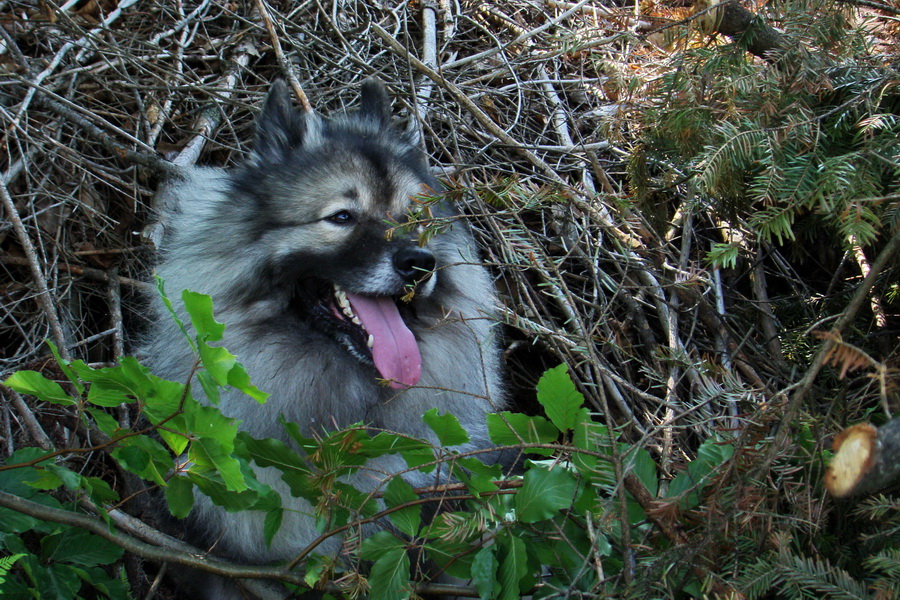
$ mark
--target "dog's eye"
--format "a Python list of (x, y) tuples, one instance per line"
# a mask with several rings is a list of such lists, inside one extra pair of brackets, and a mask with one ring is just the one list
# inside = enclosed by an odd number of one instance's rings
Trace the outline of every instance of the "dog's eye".
[(326, 217), (325, 220), (331, 223), (339, 225), (349, 225), (354, 223), (356, 219), (353, 213), (347, 210), (342, 210)]

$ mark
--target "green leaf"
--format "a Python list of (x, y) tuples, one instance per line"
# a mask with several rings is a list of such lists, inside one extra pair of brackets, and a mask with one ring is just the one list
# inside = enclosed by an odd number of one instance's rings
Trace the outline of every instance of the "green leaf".
[(70, 565), (62, 564), (51, 564), (45, 569), (35, 572), (35, 578), (38, 584), (39, 596), (42, 600), (68, 600), (75, 597), (81, 586), (81, 581), (76, 572)]
[(92, 417), (97, 427), (105, 434), (112, 437), (119, 431), (119, 423), (112, 415), (98, 408), (86, 407), (86, 413)]
[[(487, 421), (488, 431), (491, 441), (498, 445), (518, 445), (522, 443), (531, 444), (555, 444), (559, 435), (559, 431), (555, 425), (540, 416), (529, 416), (522, 414), (505, 411), (487, 415)], [(525, 450), (529, 453), (547, 456), (554, 454), (552, 449), (541, 449), (532, 448)]]
[(77, 391), (79, 395), (83, 394), (85, 388), (68, 360), (62, 358), (58, 351), (57, 346), (52, 342), (48, 340), (46, 342), (61, 370)]
[(373, 593), (372, 597), (376, 597), (380, 600), (405, 600), (410, 597), (410, 558), (405, 549), (400, 548), (385, 552), (372, 566), (368, 580), (371, 589)]
[(238, 432), (237, 421), (225, 416), (215, 407), (197, 405), (191, 408), (189, 418), (186, 424), (187, 428), (196, 438), (211, 439), (216, 440), (221, 446), (224, 452), (230, 453), (234, 450), (235, 438)]
[(228, 385), (228, 377), (229, 373), (236, 363), (236, 357), (223, 347), (209, 345), (205, 342), (201, 340), (198, 345), (199, 355), (203, 366), (219, 386), (224, 386)]
[(125, 403), (130, 403), (134, 400), (121, 390), (100, 385), (92, 385), (88, 392), (87, 401), (94, 405), (108, 407), (115, 407)]
[(60, 562), (85, 566), (108, 565), (118, 560), (124, 555), (124, 549), (100, 537), (85, 530), (73, 527), (56, 534), (48, 535), (41, 539), (41, 559), (48, 562)]
[(196, 378), (200, 385), (207, 400), (213, 405), (218, 406), (220, 402), (220, 389), (218, 384), (211, 373), (205, 370), (199, 370), (196, 374)]
[(242, 364), (237, 362), (228, 373), (228, 385), (242, 392), (255, 400), (263, 405), (270, 395), (263, 391), (252, 385), (249, 375)]
[[(573, 432), (572, 441), (575, 448), (592, 452), (601, 452), (605, 454), (611, 454), (611, 442), (607, 427), (594, 421), (590, 412), (587, 408), (583, 408), (579, 411)], [(612, 467), (611, 458), (607, 460), (593, 455), (580, 452), (572, 452), (573, 464), (581, 475), (588, 478), (594, 483), (600, 485), (612, 485), (615, 481), (614, 469)]]
[(168, 312), (194, 351), (196, 351), (196, 347), (192, 338), (188, 333), (183, 322), (175, 310), (171, 301), (165, 291), (164, 286), (164, 280), (160, 277), (156, 275), (157, 289), (159, 294)]
[(61, 465), (55, 464), (48, 464), (45, 468), (49, 471), (53, 472), (60, 480), (67, 490), (73, 491), (79, 489), (82, 485), (83, 476)]
[(285, 430), (301, 449), (308, 454), (315, 452), (319, 445), (319, 442), (315, 439), (304, 436), (300, 430), (299, 425), (285, 420), (283, 416), (279, 416), (279, 423), (283, 426)]
[(498, 572), (498, 578), (500, 586), (499, 600), (519, 600), (520, 594), (520, 582), (527, 576), (528, 571), (525, 541), (507, 532), (502, 536), (498, 536), (501, 547), (501, 560)]
[(248, 486), (241, 471), (240, 462), (226, 451), (221, 443), (214, 439), (206, 438), (201, 438), (192, 442), (189, 449), (189, 459), (198, 466), (215, 469), (220, 475), (227, 490), (237, 492), (247, 490)]
[(96, 477), (92, 477), (80, 476), (80, 485), (87, 493), (93, 502), (101, 506), (107, 503), (114, 502), (119, 499), (118, 493), (110, 487), (109, 483)]
[(432, 408), (423, 415), (423, 420), (434, 432), (442, 446), (453, 446), (463, 444), (470, 440), (469, 435), (460, 424), (456, 416), (449, 414), (438, 415), (438, 408)]
[(36, 527), (40, 522), (39, 520), (28, 516), (12, 509), (0, 508), (0, 534), (5, 533), (17, 534), (28, 531)]
[(568, 372), (567, 364), (562, 364), (545, 372), (537, 384), (537, 398), (545, 410), (548, 417), (559, 430), (564, 433), (573, 428), (576, 422), (578, 413), (584, 403), (584, 397), (576, 388)]
[[(675, 477), (668, 486), (667, 493), (667, 498), (675, 498), (684, 494), (696, 484), (692, 479), (690, 474), (686, 471), (681, 471)], [(697, 490), (695, 489), (685, 496), (681, 501), (679, 505), (684, 511), (698, 506), (700, 502), (700, 498)]]
[(127, 587), (124, 581), (111, 578), (104, 569), (97, 567), (77, 568), (73, 566), (73, 571), (78, 575), (80, 579), (88, 584), (112, 600), (130, 600)]
[(494, 482), (502, 477), (502, 466), (498, 464), (486, 465), (478, 459), (474, 457), (464, 457), (456, 459), (454, 463), (454, 467), (453, 473), (461, 482), (465, 484), (468, 490), (478, 498), (484, 493), (495, 491), (500, 488)]
[(331, 566), (329, 559), (318, 554), (311, 554), (305, 562), (305, 566), (304, 582), (309, 588), (313, 588), (317, 584), (321, 582), (324, 574), (327, 582), (327, 575)]
[[(142, 474), (147, 470), (150, 464), (150, 457), (147, 451), (146, 451), (137, 444), (131, 443), (127, 443), (113, 449), (112, 455), (122, 467), (136, 474)], [(156, 483), (161, 483), (161, 477)]]
[[(384, 496), (385, 502), (388, 507), (393, 508), (419, 499), (410, 484), (398, 476), (391, 479), (387, 484)], [(421, 505), (413, 505), (389, 514), (389, 518), (398, 530), (410, 537), (415, 537), (421, 524)]]
[(523, 485), (515, 497), (516, 516), (519, 521), (527, 523), (533, 523), (554, 517), (561, 509), (568, 508), (574, 500), (577, 482), (570, 472), (559, 466), (551, 470), (538, 467), (533, 467), (525, 473)]
[(658, 482), (657, 465), (648, 451), (643, 448), (636, 448), (628, 456), (627, 462), (631, 461), (631, 469), (634, 473), (642, 482), (651, 496), (656, 496), (658, 489)]
[(165, 496), (170, 513), (177, 518), (181, 519), (186, 517), (190, 512), (194, 504), (193, 485), (190, 479), (185, 475), (176, 475), (169, 479), (167, 487), (165, 489)]
[(149, 385), (141, 399), (144, 401), (143, 411), (154, 425), (177, 412), (181, 406), (183, 398), (190, 398), (186, 391), (183, 383), (164, 380), (152, 375), (149, 380)]
[(265, 511), (264, 526), (264, 535), (267, 546), (271, 546), (272, 541), (282, 525), (284, 514), (284, 510), (281, 503), (281, 497), (274, 491), (262, 497), (260, 502), (253, 508)]
[(732, 456), (734, 452), (734, 446), (729, 443), (723, 443), (715, 436), (704, 441), (699, 448), (695, 459), (688, 464), (686, 469), (677, 474), (670, 484), (667, 491), (668, 497), (675, 498), (691, 490), (680, 502), (683, 509), (692, 508), (700, 504), (700, 494), (707, 483), (710, 476), (715, 473), (718, 467)]
[(72, 366), (83, 380), (91, 383), (88, 400), (101, 406), (114, 406), (126, 402), (132, 402), (131, 398), (147, 399), (152, 394), (154, 387), (153, 378), (148, 368), (140, 364), (134, 357), (121, 357), (118, 365), (112, 367), (98, 368), (93, 368), (80, 361), (73, 361)]
[(12, 374), (4, 383), (15, 391), (33, 396), (43, 401), (53, 404), (68, 406), (74, 405), (76, 401), (57, 383), (46, 378), (41, 374), (35, 371), (23, 370)]
[(203, 494), (209, 497), (214, 503), (229, 512), (237, 512), (249, 509), (255, 506), (259, 500), (259, 495), (255, 490), (249, 489), (242, 492), (229, 491), (224, 484), (220, 475), (212, 469), (192, 465), (187, 472), (191, 480)]
[(379, 509), (379, 505), (375, 498), (369, 493), (360, 491), (348, 484), (341, 481), (336, 481), (332, 484), (332, 488), (341, 506), (364, 517), (369, 517), (377, 513)]
[(475, 556), (471, 568), (471, 575), (472, 581), (482, 600), (489, 600), (496, 597), (500, 591), (500, 584), (497, 580), (497, 572), (499, 564), (494, 554), (496, 546), (488, 546), (482, 548)]
[[(33, 563), (37, 562), (36, 558), (29, 550), (20, 536), (14, 535), (4, 535), (0, 537), (0, 544), (6, 552), (22, 554), (24, 559), (20, 565), (27, 568), (29, 562)], [(61, 527), (65, 526), (57, 526)]]
[(168, 451), (156, 440), (144, 435), (140, 435), (122, 439), (111, 454), (120, 464), (124, 468), (138, 475), (144, 479), (151, 481), (159, 485), (165, 485), (164, 476), (173, 466), (173, 461)]
[(213, 314), (213, 304), (211, 296), (187, 290), (182, 290), (182, 298), (186, 310), (189, 315), (199, 340), (210, 342), (218, 341), (222, 339), (225, 329), (225, 324), (216, 321)]
[(33, 477), (26, 482), (29, 485), (38, 490), (48, 491), (58, 489), (62, 484), (62, 482), (56, 474), (44, 468), (32, 470)]
[[(18, 553), (10, 556), (6, 556), (0, 557), (0, 587), (5, 582), (5, 576), (10, 570), (16, 561), (21, 558), (27, 555), (23, 553)], [(3, 590), (0, 588), (0, 595), (3, 595)]]
[(208, 376), (200, 379), (201, 384), (207, 397), (214, 403), (218, 403), (219, 394), (216, 386), (230, 386), (246, 394), (261, 404), (265, 403), (269, 395), (251, 384), (250, 378), (245, 369), (237, 360), (235, 356), (223, 347), (217, 346), (211, 346), (203, 340), (199, 340), (198, 347), (200, 358)]
[[(37, 469), (52, 463), (52, 458), (36, 462), (34, 466), (23, 467), (0, 470), (0, 490), (12, 494), (28, 499), (38, 494), (37, 490), (28, 483), (36, 477)], [(28, 447), (16, 451), (4, 461), (4, 466), (9, 466), (37, 461), (52, 452), (32, 447)]]
[(240, 456), (255, 463), (260, 467), (273, 467), (282, 472), (281, 478), (289, 487), (293, 496), (305, 498), (312, 503), (316, 503), (321, 492), (310, 480), (311, 472), (306, 463), (299, 454), (279, 440), (268, 438), (257, 440), (245, 432), (239, 432), (235, 440), (235, 452)]
[(396, 550), (400, 550), (405, 548), (405, 543), (391, 532), (385, 531), (379, 531), (365, 538), (360, 546), (360, 557), (365, 560), (371, 561), (378, 560), (386, 554)]
[[(374, 458), (387, 454), (400, 454), (410, 468), (417, 468), (428, 463), (433, 463), (435, 459), (434, 448), (426, 442), (408, 437), (385, 432), (381, 432), (375, 436), (361, 443), (361, 450), (367, 458)], [(434, 471), (435, 464), (420, 469), (424, 472)]]
[(707, 472), (711, 472), (716, 468), (732, 457), (734, 453), (734, 446), (730, 443), (723, 443), (718, 437), (711, 437), (703, 442), (698, 449), (697, 458), (692, 463), (696, 462), (705, 465)]
[(739, 244), (718, 242), (713, 244), (711, 250), (707, 253), (706, 260), (708, 264), (715, 268), (735, 268), (739, 254), (741, 248)]

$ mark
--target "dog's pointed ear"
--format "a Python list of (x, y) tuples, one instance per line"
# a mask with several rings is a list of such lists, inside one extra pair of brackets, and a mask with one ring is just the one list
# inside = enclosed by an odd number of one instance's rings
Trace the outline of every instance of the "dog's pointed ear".
[(391, 101), (385, 86), (379, 79), (371, 78), (363, 82), (361, 88), (361, 105), (359, 111), (359, 115), (364, 118), (375, 121), (380, 128), (385, 128), (389, 125), (391, 117)]
[(274, 82), (264, 102), (263, 108), (256, 121), (256, 131), (253, 151), (261, 160), (276, 161), (282, 157), (291, 149), (302, 145), (307, 142), (316, 117), (313, 113), (305, 114), (294, 108), (288, 86), (284, 81), (279, 79)]

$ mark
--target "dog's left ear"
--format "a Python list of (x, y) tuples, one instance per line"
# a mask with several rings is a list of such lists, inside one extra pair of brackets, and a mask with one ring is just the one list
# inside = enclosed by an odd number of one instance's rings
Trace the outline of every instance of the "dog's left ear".
[(391, 102), (385, 85), (379, 80), (371, 77), (363, 82), (361, 88), (361, 106), (358, 114), (364, 118), (372, 120), (376, 122), (380, 128), (386, 128), (389, 124), (391, 117)]

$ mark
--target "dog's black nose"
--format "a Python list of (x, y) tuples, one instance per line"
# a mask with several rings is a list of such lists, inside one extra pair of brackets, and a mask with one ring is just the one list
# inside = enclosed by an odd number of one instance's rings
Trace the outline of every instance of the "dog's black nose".
[(395, 271), (408, 283), (414, 283), (422, 281), (428, 278), (432, 273), (435, 267), (436, 263), (434, 255), (428, 250), (417, 246), (409, 246), (401, 249), (396, 252), (393, 258), (393, 263)]

